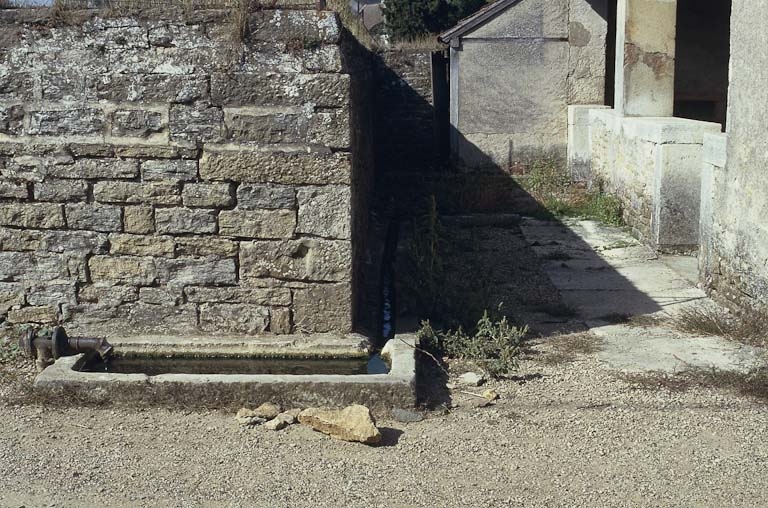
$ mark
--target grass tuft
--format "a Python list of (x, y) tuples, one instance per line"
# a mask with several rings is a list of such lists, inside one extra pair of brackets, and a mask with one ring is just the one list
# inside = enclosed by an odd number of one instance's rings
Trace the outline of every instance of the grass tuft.
[(723, 389), (739, 395), (753, 398), (768, 403), (768, 368), (761, 366), (746, 372), (712, 369), (693, 369), (674, 374), (662, 372), (638, 373), (620, 373), (619, 378), (630, 384), (632, 389), (641, 390), (656, 390), (661, 389), (673, 392), (683, 392), (695, 388)]
[(593, 334), (588, 332), (582, 332), (558, 336), (548, 339), (543, 343), (550, 347), (540, 358), (542, 362), (548, 365), (556, 365), (574, 362), (580, 356), (592, 354), (600, 351), (600, 339)]
[(570, 177), (562, 165), (550, 160), (542, 160), (534, 163), (530, 171), (520, 182), (521, 186), (545, 208), (554, 216), (578, 217), (596, 220), (606, 224), (618, 226), (623, 224), (621, 203), (617, 198), (604, 192), (602, 182), (595, 182), (590, 190), (582, 184), (575, 184), (571, 182)]
[(473, 361), (487, 372), (491, 377), (500, 377), (506, 375), (511, 371), (516, 368), (521, 344), (528, 331), (526, 327), (518, 328), (509, 324), (505, 316), (498, 320), (492, 319), (486, 311), (473, 330), (469, 334), (460, 327), (455, 330), (442, 331), (434, 329), (428, 321), (424, 321), (418, 333), (421, 346), (425, 349), (453, 358)]
[(741, 314), (733, 314), (720, 307), (700, 307), (687, 307), (681, 310), (674, 320), (676, 328), (687, 333), (725, 337), (751, 345), (762, 347), (768, 346), (768, 317), (760, 314), (748, 312)]

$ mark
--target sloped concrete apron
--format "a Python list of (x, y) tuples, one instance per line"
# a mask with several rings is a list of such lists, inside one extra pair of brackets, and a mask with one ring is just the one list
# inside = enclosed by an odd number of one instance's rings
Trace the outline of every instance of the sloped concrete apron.
[[(589, 220), (566, 219), (561, 222), (524, 219), (521, 224), (524, 235), (542, 260), (545, 272), (560, 292), (564, 302), (577, 312), (571, 323), (562, 324), (562, 328), (589, 330), (602, 339), (602, 349), (596, 356), (610, 368), (631, 372), (663, 371), (672, 373), (694, 368), (711, 368), (746, 372), (764, 362), (765, 352), (721, 337), (693, 335), (675, 329), (672, 322), (680, 311), (688, 307), (717, 306), (697, 285), (696, 257), (659, 255), (636, 240), (623, 228), (608, 226)], [(616, 322), (641, 316), (654, 318), (641, 326)]]
[[(415, 405), (415, 364), (414, 353), (417, 339), (413, 334), (397, 335), (386, 344), (380, 355), (390, 363), (390, 371), (384, 374), (332, 375), (212, 374), (163, 374), (157, 375), (87, 372), (79, 371), (86, 361), (84, 354), (61, 358), (37, 377), (34, 385), (36, 392), (44, 396), (90, 403), (107, 403), (137, 405), (162, 405), (208, 407), (228, 407), (259, 404), (269, 401), (288, 407), (324, 406), (339, 407), (355, 403), (366, 405), (374, 411)], [(246, 340), (242, 338), (205, 338), (149, 337), (126, 340), (114, 339), (115, 350), (149, 355), (187, 354), (193, 351), (214, 354), (250, 355), (254, 357), (353, 358), (368, 354), (368, 341), (361, 336), (331, 337), (322, 335), (315, 337), (280, 337)]]

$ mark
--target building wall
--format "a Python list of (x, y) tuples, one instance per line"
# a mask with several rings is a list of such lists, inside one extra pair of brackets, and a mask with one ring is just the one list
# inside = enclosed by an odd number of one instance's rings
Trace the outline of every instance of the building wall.
[(168, 12), (160, 19), (103, 18), (94, 12), (68, 13), (76, 23), (53, 25), (44, 10), (1, 10), (0, 23), (0, 315), (10, 324), (63, 322), (73, 333), (228, 332), (242, 333), (347, 330), (352, 327), (352, 294), (354, 233), (366, 227), (353, 219), (352, 203), (362, 208), (366, 202), (359, 188), (369, 160), (354, 150), (366, 144), (352, 99), (363, 96), (348, 73), (339, 22), (332, 12), (264, 10), (250, 15), (250, 34), (243, 45), (233, 42), (233, 25), (224, 11), (196, 11), (174, 19)]
[(606, 5), (604, 1), (570, 0), (522, 0), (492, 20), (461, 38), (461, 48), (452, 48), (451, 55), (453, 150), (461, 164), (474, 168), (491, 167), (519, 173), (525, 172), (532, 163), (539, 159), (565, 160), (567, 137), (567, 105), (573, 104), (603, 103), (605, 85)]
[(768, 88), (764, 87), (768, 79), (768, 34), (765, 30), (765, 21), (768, 17), (768, 2), (760, 1), (733, 0), (731, 24), (731, 53), (727, 132), (727, 162), (722, 174), (715, 172), (712, 210), (713, 222), (711, 245), (713, 259), (709, 274), (705, 272), (705, 280), (717, 296), (740, 305), (768, 311), (768, 193), (768, 180), (765, 175), (768, 164), (768, 125), (765, 120), (768, 107)]

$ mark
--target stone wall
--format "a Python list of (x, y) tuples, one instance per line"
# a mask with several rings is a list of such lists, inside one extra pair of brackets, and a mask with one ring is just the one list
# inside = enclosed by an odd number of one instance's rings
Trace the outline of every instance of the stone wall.
[(768, 18), (768, 3), (732, 0), (730, 81), (728, 103), (727, 140), (727, 161), (722, 171), (715, 170), (712, 209), (713, 222), (711, 241), (711, 271), (703, 274), (714, 295), (741, 306), (768, 312), (768, 181), (765, 176), (768, 165), (768, 130), (765, 113), (768, 103), (768, 42), (764, 21)]
[(438, 147), (432, 80), (431, 51), (383, 50), (377, 55), (376, 76), (376, 104), (375, 127), (376, 153), (377, 166), (384, 171), (423, 171), (435, 165)]
[(523, 174), (536, 160), (547, 159), (564, 163), (566, 157), (568, 105), (603, 103), (605, 88), (605, 63), (607, 24), (606, 1), (570, 0), (524, 0), (515, 4), (485, 24), (462, 36), (460, 47), (451, 47), (451, 122), (453, 129), (451, 144), (454, 154), (463, 165), (472, 168), (498, 168)]
[[(588, 113), (589, 148), (591, 155), (591, 178), (621, 200), (625, 222), (632, 228), (634, 234), (660, 251), (673, 252), (692, 252), (699, 246), (699, 215), (703, 140), (706, 134), (720, 132), (719, 124), (676, 118), (626, 117), (611, 109), (590, 109)], [(573, 125), (579, 130), (584, 126)]]
[(366, 227), (352, 215), (352, 206), (365, 207), (363, 174), (370, 170), (360, 137), (352, 99), (362, 95), (347, 69), (347, 58), (337, 17), (333, 12), (263, 10), (249, 15), (249, 34), (243, 44), (233, 42), (233, 25), (224, 11), (197, 11), (175, 18), (167, 12), (161, 19), (103, 18), (96, 12), (74, 13), (78, 23), (56, 26), (43, 10), (0, 10), (0, 313), (7, 323), (63, 323), (75, 333), (220, 332), (243, 333), (346, 330), (352, 329), (352, 283), (361, 248), (353, 242), (354, 232)]

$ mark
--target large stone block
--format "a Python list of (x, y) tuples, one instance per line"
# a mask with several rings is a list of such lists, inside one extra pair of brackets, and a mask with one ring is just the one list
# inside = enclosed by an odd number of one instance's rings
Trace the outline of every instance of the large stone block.
[(197, 327), (197, 311), (194, 305), (157, 305), (138, 302), (129, 306), (127, 320), (127, 327), (132, 330), (165, 334), (177, 334), (181, 333), (188, 334), (194, 333)]
[(91, 143), (86, 141), (82, 142), (70, 142), (65, 145), (65, 149), (67, 154), (72, 156), (77, 159), (92, 158), (110, 158), (115, 157), (115, 146), (93, 140), (96, 141)]
[(41, 229), (47, 229), (60, 228), (65, 226), (63, 211), (62, 206), (57, 204), (39, 203), (34, 204), (14, 203), (0, 203), (0, 225)]
[(186, 105), (178, 104), (171, 107), (170, 114), (170, 137), (172, 141), (194, 143), (214, 143), (221, 142), (224, 138), (224, 115), (221, 109), (201, 103), (196, 103), (192, 105)]
[(168, 236), (124, 234), (109, 234), (110, 248), (110, 253), (114, 255), (148, 256), (165, 257), (174, 257), (175, 248), (174, 239)]
[(123, 213), (124, 231), (127, 233), (142, 234), (146, 234), (154, 232), (154, 211), (152, 207), (144, 206), (126, 206)]
[(0, 251), (0, 280), (14, 280), (20, 276), (31, 266), (32, 260), (32, 254), (25, 252), (4, 252)]
[(67, 136), (99, 135), (103, 133), (105, 122), (104, 113), (101, 109), (84, 107), (78, 109), (30, 111), (28, 115), (29, 125), (25, 132), (30, 135)]
[(94, 256), (89, 261), (89, 269), (93, 283), (118, 284), (140, 286), (150, 286), (157, 280), (158, 275), (154, 259), (146, 257), (111, 256)]
[(284, 308), (276, 307), (278, 308), (270, 308), (270, 322), (269, 331), (274, 334), (290, 334), (293, 330), (293, 325), (292, 312), (290, 308)]
[(97, 182), (94, 186), (94, 196), (97, 201), (105, 203), (139, 203), (161, 205), (177, 205), (181, 203), (180, 189), (176, 182), (128, 182), (114, 181), (112, 182)]
[[(110, 71), (118, 74), (192, 76), (203, 74), (213, 71), (226, 71), (232, 69), (238, 62), (237, 51), (233, 50), (232, 46), (225, 43), (209, 47), (187, 48), (152, 48), (148, 50), (130, 49), (110, 53), (113, 57), (110, 62)], [(191, 102), (189, 101), (173, 101), (177, 102)]]
[(0, 134), (17, 135), (21, 134), (23, 128), (24, 110), (24, 106), (19, 104), (14, 105), (0, 105)]
[(183, 189), (182, 194), (183, 205), (191, 207), (228, 208), (234, 204), (234, 199), (231, 185), (227, 183), (198, 183), (196, 184), (186, 184)]
[(45, 240), (45, 231), (41, 230), (36, 230), (12, 228), (0, 227), (0, 251), (27, 251), (44, 250)]
[(256, 334), (265, 332), (269, 324), (269, 311), (267, 307), (245, 304), (202, 304), (200, 308), (200, 328), (205, 331), (212, 332), (226, 332), (248, 334)]
[(114, 146), (114, 154), (120, 157), (128, 158), (151, 159), (198, 159), (198, 149), (195, 147), (169, 146), (161, 145), (147, 145), (119, 146)]
[(202, 179), (211, 180), (288, 184), (350, 184), (351, 161), (349, 154), (339, 152), (335, 153), (279, 152), (242, 151), (233, 152), (205, 152), (200, 162), (200, 175)]
[(227, 139), (242, 144), (278, 144), (303, 143), (340, 148), (350, 148), (350, 135), (349, 112), (347, 108), (337, 108), (307, 112), (305, 107), (225, 108), (225, 122)]
[(343, 74), (286, 74), (214, 73), (211, 77), (211, 101), (215, 104), (225, 106), (300, 106), (306, 104), (311, 104), (317, 107), (343, 107), (349, 105), (350, 76)]
[(326, 146), (339, 149), (346, 149), (351, 147), (351, 131), (349, 110), (347, 108), (339, 109), (319, 111), (314, 113), (309, 122), (306, 137), (309, 143)]
[(352, 297), (350, 284), (317, 285), (304, 289), (295, 290), (293, 310), (295, 323), (297, 328), (316, 332), (350, 332), (352, 327), (352, 316), (351, 303)]
[(299, 143), (306, 139), (307, 129), (307, 118), (300, 111), (294, 112), (266, 113), (255, 113), (247, 110), (243, 111), (236, 110), (233, 112), (225, 111), (226, 138), (232, 142), (246, 144)]
[(46, 305), (44, 306), (24, 307), (20, 309), (10, 310), (7, 318), (9, 323), (16, 324), (30, 323), (45, 324), (52, 324), (58, 322), (58, 307), (55, 305)]
[(0, 181), (0, 197), (4, 198), (27, 199), (29, 196), (29, 192), (26, 184), (6, 181)]
[(76, 304), (77, 283), (73, 280), (55, 280), (46, 282), (36, 281), (30, 281), (25, 284), (26, 300), (29, 305), (36, 306), (43, 306), (50, 305), (57, 306), (63, 304)]
[(346, 241), (303, 239), (301, 240), (242, 242), (240, 252), (240, 272), (242, 280), (270, 277), (280, 279), (312, 281), (343, 281), (351, 279), (351, 244)]
[(270, 184), (242, 184), (237, 189), (237, 200), (238, 208), (245, 209), (296, 209), (296, 191), (294, 187), (290, 186)]
[(211, 26), (204, 24), (177, 24), (179, 23), (169, 24), (163, 22), (149, 28), (148, 32), (150, 45), (165, 48), (170, 48), (193, 49), (203, 47), (211, 47), (219, 41), (209, 35), (208, 31), (218, 25)]
[(298, 204), (299, 202), (297, 233), (318, 236), (326, 238), (347, 239), (351, 238), (351, 192), (349, 186), (325, 186), (321, 187), (300, 187), (297, 192)]
[(272, 40), (268, 42), (257, 42), (249, 44), (250, 51), (245, 52), (239, 65), (239, 71), (256, 74), (273, 72), (290, 73), (341, 73), (345, 69), (340, 46), (327, 44), (299, 47), (289, 52), (284, 51), (284, 48), (275, 46)]
[(92, 303), (107, 308), (115, 308), (126, 303), (134, 302), (138, 300), (138, 288), (130, 286), (95, 285), (91, 284), (82, 286), (78, 291), (78, 301), (81, 303)]
[(178, 258), (176, 259), (157, 259), (159, 281), (174, 285), (234, 285), (237, 281), (236, 267), (234, 259), (198, 258)]
[(42, 72), (39, 78), (39, 86), (41, 98), (45, 101), (52, 102), (60, 102), (65, 101), (71, 103), (80, 103), (93, 99), (93, 88), (87, 83), (87, 79), (82, 69), (63, 68), (57, 67), (55, 63), (49, 62), (46, 66), (46, 72)]
[(98, 254), (107, 252), (108, 241), (106, 235), (90, 231), (35, 230), (31, 229), (0, 228), (0, 250), (7, 251), (43, 251), (61, 253)]
[(184, 208), (163, 208), (155, 210), (155, 222), (157, 232), (163, 234), (172, 234), (195, 233), (200, 234), (211, 233), (215, 233), (217, 228), (216, 211), (212, 210), (208, 210)]
[(122, 231), (122, 212), (120, 207), (97, 204), (76, 203), (66, 205), (66, 211), (67, 223), (70, 228), (75, 229), (91, 230), (105, 232)]
[(219, 215), (219, 234), (223, 236), (229, 236), (247, 238), (274, 239), (292, 238), (296, 225), (296, 213), (291, 210), (242, 210), (222, 211)]
[(83, 262), (85, 258), (81, 253), (74, 253), (60, 254), (33, 252), (0, 252), (0, 280), (43, 281), (50, 281), (62, 279), (71, 279), (84, 282), (85, 276)]
[(162, 113), (158, 111), (138, 110), (116, 110), (111, 115), (111, 136), (123, 137), (147, 138), (154, 134), (162, 132), (167, 126)]
[(56, 201), (60, 202), (69, 201), (85, 201), (87, 194), (88, 187), (87, 182), (79, 180), (47, 179), (43, 182), (34, 184), (34, 199), (40, 201)]
[(138, 161), (107, 158), (100, 158), (96, 159), (82, 159), (75, 161), (73, 165), (69, 166), (65, 165), (54, 165), (47, 173), (53, 176), (60, 178), (93, 179), (131, 179), (139, 176), (139, 170)]
[(66, 154), (49, 154), (40, 156), (30, 155), (15, 155), (11, 160), (7, 161), (4, 168), (0, 169), (4, 177), (9, 179), (36, 182), (41, 182), (48, 176), (58, 176), (59, 172), (71, 171), (73, 161), (72, 157)]
[(141, 163), (141, 172), (144, 180), (190, 181), (197, 179), (198, 165), (196, 160), (149, 160)]
[(184, 292), (189, 302), (200, 303), (243, 303), (267, 306), (287, 306), (291, 304), (292, 299), (291, 294), (291, 290), (287, 288), (252, 288), (230, 287), (213, 288), (209, 287), (186, 287)]
[(209, 257), (207, 256), (224, 257), (233, 257), (237, 256), (239, 247), (236, 241), (213, 237), (187, 236), (176, 238), (176, 256)]
[(22, 306), (25, 302), (24, 287), (19, 283), (14, 283), (0, 282), (0, 314), (6, 314), (10, 308)]
[(26, 101), (33, 100), (34, 96), (36, 76), (31, 72), (14, 72), (4, 66), (0, 73), (0, 100), (7, 101)]
[(122, 74), (116, 73), (98, 77), (95, 86), (98, 99), (118, 102), (167, 103), (189, 103), (206, 98), (208, 88), (206, 76), (201, 74), (185, 75), (157, 74)]
[(167, 305), (176, 306), (181, 302), (182, 292), (181, 288), (171, 287), (143, 287), (139, 289), (139, 301), (143, 303), (155, 305)]
[(149, 47), (146, 28), (140, 26), (135, 22), (127, 22), (131, 25), (117, 24), (113, 26), (102, 20), (98, 19), (93, 22), (87, 22), (82, 28), (87, 35), (84, 39), (85, 44), (89, 47), (93, 47), (99, 50), (121, 50), (129, 48), (146, 49)]
[(338, 44), (341, 36), (341, 27), (336, 13), (332, 11), (288, 10), (277, 9), (256, 11), (249, 16), (249, 41), (264, 41), (273, 43), (277, 41), (288, 41), (292, 48), (297, 50), (305, 46), (311, 46), (321, 44)]
[(128, 329), (127, 315), (129, 309), (129, 305), (112, 306), (101, 303), (93, 304), (87, 304), (70, 305), (66, 304), (62, 306), (62, 320), (69, 334), (84, 336), (106, 336), (115, 333), (115, 330)]

